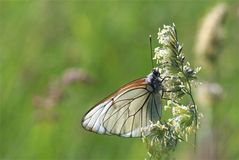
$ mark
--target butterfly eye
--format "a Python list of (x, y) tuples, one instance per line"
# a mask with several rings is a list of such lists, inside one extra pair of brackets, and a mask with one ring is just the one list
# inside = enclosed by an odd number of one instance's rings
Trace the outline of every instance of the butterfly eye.
[(160, 74), (158, 70), (154, 69), (153, 70), (153, 74), (155, 77), (159, 77)]

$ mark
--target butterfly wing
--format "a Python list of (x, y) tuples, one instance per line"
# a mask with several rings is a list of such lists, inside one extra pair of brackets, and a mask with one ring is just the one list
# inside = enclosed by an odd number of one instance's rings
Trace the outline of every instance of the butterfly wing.
[(101, 134), (111, 134), (126, 137), (142, 137), (141, 129), (146, 127), (150, 125), (150, 121), (154, 122), (158, 121), (161, 117), (161, 108), (160, 97), (159, 93), (153, 92), (153, 88), (144, 79), (139, 79), (129, 83), (122, 87), (122, 88), (103, 100), (93, 107), (83, 118), (82, 122), (82, 126), (87, 130)]

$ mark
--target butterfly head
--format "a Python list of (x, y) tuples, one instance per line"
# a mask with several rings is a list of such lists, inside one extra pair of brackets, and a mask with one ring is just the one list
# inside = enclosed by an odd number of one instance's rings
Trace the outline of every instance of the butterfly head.
[(154, 68), (151, 73), (147, 76), (146, 81), (150, 84), (153, 89), (153, 91), (159, 91), (162, 87), (162, 83), (161, 85), (162, 79), (161, 81), (160, 74), (158, 68)]
[(160, 74), (158, 68), (153, 68), (152, 73), (153, 77), (158, 78), (160, 78)]

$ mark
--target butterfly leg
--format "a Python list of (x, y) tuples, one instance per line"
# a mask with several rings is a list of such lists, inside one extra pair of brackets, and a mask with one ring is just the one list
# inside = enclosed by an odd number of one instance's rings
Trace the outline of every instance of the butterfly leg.
[(161, 82), (162, 83), (165, 79), (170, 78), (168, 79), (172, 78), (170, 76), (166, 76), (162, 78), (161, 76), (160, 79), (162, 79)]
[(174, 102), (174, 103), (178, 103), (178, 102), (169, 98), (165, 97), (164, 98), (164, 93), (167, 92), (168, 93), (173, 92), (177, 92), (181, 90), (164, 90), (163, 88), (162, 92), (161, 99), (168, 100), (170, 100)]
[(180, 103), (176, 101), (169, 98), (163, 97), (161, 95), (161, 99), (165, 100), (169, 100), (175, 103), (179, 104)]
[(167, 92), (172, 92), (174, 91), (164, 90), (163, 88), (161, 98), (163, 99), (167, 99), (164, 97), (164, 93)]

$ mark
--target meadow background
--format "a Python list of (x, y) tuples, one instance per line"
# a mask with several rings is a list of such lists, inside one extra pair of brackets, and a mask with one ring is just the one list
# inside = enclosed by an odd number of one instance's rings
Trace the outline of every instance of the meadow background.
[[(147, 155), (146, 145), (142, 143), (141, 139), (130, 139), (113, 136), (102, 136), (85, 131), (80, 124), (82, 116), (90, 107), (122, 85), (136, 78), (145, 76), (152, 70), (148, 35), (152, 34), (154, 47), (157, 42), (156, 38), (158, 30), (162, 25), (175, 23), (177, 29), (180, 42), (184, 44), (184, 52), (189, 61), (195, 62), (194, 46), (196, 34), (201, 20), (207, 12), (220, 1), (215, 0), (211, 1), (135, 1), (128, 2), (124, 1), (78, 1), (23, 1), (2, 0), (0, 4), (0, 159), (6, 160), (17, 159), (47, 159), (51, 160), (66, 159), (130, 159), (144, 159)], [(212, 108), (213, 122), (213, 130), (217, 133), (216, 146), (216, 152), (218, 159), (239, 159), (238, 145), (239, 141), (239, 99), (239, 10), (239, 1), (227, 1), (228, 7), (228, 14), (225, 23), (225, 37), (224, 46), (217, 65), (217, 81), (224, 88), (223, 99)], [(78, 68), (85, 71), (81, 80), (63, 86), (61, 80), (64, 75), (71, 68)], [(192, 144), (184, 142), (180, 144), (176, 155), (180, 157), (189, 153), (185, 148), (192, 148)], [(53, 95), (53, 102), (48, 98)], [(58, 95), (54, 97), (55, 91)]]

